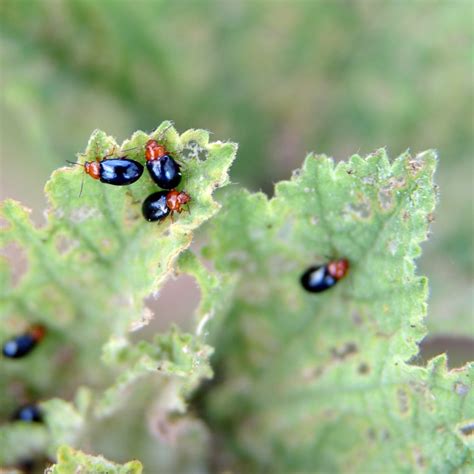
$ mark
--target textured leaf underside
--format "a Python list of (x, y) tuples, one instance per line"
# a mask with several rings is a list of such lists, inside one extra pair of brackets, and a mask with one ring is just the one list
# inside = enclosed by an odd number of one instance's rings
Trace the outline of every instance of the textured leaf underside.
[[(431, 472), (467, 472), (472, 458), (472, 423), (474, 408), (472, 384), (473, 366), (447, 371), (445, 356), (439, 356), (424, 368), (408, 363), (418, 353), (417, 343), (427, 334), (423, 321), (426, 313), (427, 281), (415, 274), (414, 260), (420, 253), (419, 243), (425, 239), (436, 199), (432, 179), (437, 156), (430, 151), (412, 157), (408, 152), (390, 163), (384, 149), (366, 158), (356, 156), (335, 166), (327, 157), (310, 155), (291, 181), (277, 183), (275, 198), (239, 191), (228, 195), (221, 212), (211, 224), (213, 241), (205, 251), (220, 271), (239, 275), (232, 304), (213, 340), (216, 350), (219, 383), (206, 404), (212, 427), (220, 429), (235, 457), (237, 468), (273, 472), (410, 472), (427, 469)], [(298, 280), (308, 266), (339, 257), (350, 259), (350, 274), (333, 288), (321, 294), (306, 293)]]

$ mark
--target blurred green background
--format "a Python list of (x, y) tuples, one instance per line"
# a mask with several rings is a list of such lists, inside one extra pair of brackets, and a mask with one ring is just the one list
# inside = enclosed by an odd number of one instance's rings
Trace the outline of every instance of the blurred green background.
[(1, 148), (1, 197), (14, 197), (33, 209), (33, 217), (40, 223), (45, 202), (42, 187), (52, 170), (83, 150), (92, 130), (99, 127), (122, 140), (139, 128), (150, 132), (164, 119), (172, 119), (178, 129), (201, 128), (212, 130), (214, 139), (238, 141), (240, 148), (232, 176), (234, 182), (271, 193), (273, 182), (290, 176), (309, 150), (342, 159), (355, 152), (365, 154), (385, 145), (392, 157), (409, 148), (414, 152), (429, 148), (438, 148), (441, 160), (437, 180), (440, 187), (440, 200), (430, 240), (425, 246), (420, 270), (430, 277), (431, 291), (428, 323), (432, 332), (474, 336), (472, 287), (473, 253), (472, 236), (474, 81), (472, 54), (474, 4), (471, 0), (421, 1), (283, 1), (53, 0), (0, 0), (1, 64), (0, 144)]

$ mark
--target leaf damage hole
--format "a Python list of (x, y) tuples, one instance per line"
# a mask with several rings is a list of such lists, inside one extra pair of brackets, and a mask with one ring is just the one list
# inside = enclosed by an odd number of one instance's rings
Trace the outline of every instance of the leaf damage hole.
[(407, 186), (407, 182), (404, 176), (392, 176), (389, 180), (389, 185), (390, 185), (392, 189), (401, 189), (406, 187)]
[(205, 161), (208, 156), (208, 152), (207, 148), (202, 147), (196, 140), (190, 140), (184, 147), (181, 153), (182, 158), (187, 161), (194, 159), (200, 161)]
[(425, 165), (424, 154), (419, 154), (409, 159), (408, 164), (412, 175), (416, 175), (420, 172), (419, 171), (423, 169), (424, 165)]
[(341, 360), (343, 360), (349, 356), (354, 354), (358, 352), (358, 349), (356, 344), (352, 342), (348, 342), (343, 345), (337, 348), (333, 348), (331, 349), (331, 353), (334, 359)]
[(15, 242), (9, 243), (0, 250), (0, 256), (3, 256), (6, 260), (10, 269), (11, 281), (13, 287), (15, 287), (19, 284), (23, 277), (26, 273), (28, 269), (28, 259), (25, 250), (19, 244)]
[(361, 315), (358, 311), (354, 310), (352, 313), (352, 320), (354, 324), (354, 325), (358, 326), (362, 325), (363, 320)]
[(415, 381), (413, 380), (409, 382), (410, 388), (415, 392), (419, 394), (423, 394), (426, 392), (427, 386), (426, 382), (422, 381)]
[(388, 430), (384, 428), (382, 429), (378, 432), (373, 428), (369, 428), (367, 431), (367, 436), (368, 440), (373, 442), (374, 440), (375, 442), (382, 441), (389, 441), (391, 438), (391, 434)]
[(69, 237), (65, 235), (59, 235), (55, 241), (55, 246), (57, 251), (60, 255), (64, 256), (71, 252), (73, 249), (78, 247), (80, 242), (76, 240)]
[(369, 373), (370, 371), (370, 367), (367, 363), (363, 362), (358, 367), (358, 373), (362, 375), (365, 375)]
[(378, 197), (379, 203), (382, 209), (382, 210), (387, 211), (393, 208), (394, 202), (394, 200), (392, 190), (390, 186), (385, 186), (380, 189), (378, 193)]
[(400, 388), (397, 391), (397, 397), (399, 409), (401, 414), (404, 415), (409, 411), (409, 400), (408, 393), (404, 390)]
[(81, 206), (72, 210), (70, 213), (69, 218), (70, 221), (78, 224), (90, 219), (94, 218), (98, 218), (102, 216), (101, 211), (96, 207)]
[(474, 435), (474, 421), (470, 421), (465, 425), (459, 427), (459, 429), (460, 433), (464, 436), (470, 436)]
[(392, 239), (387, 243), (387, 247), (389, 252), (392, 256), (395, 256), (397, 252), (398, 248), (398, 242), (396, 239)]
[(319, 367), (308, 367), (303, 370), (302, 375), (303, 379), (308, 382), (314, 381), (314, 380), (318, 378), (322, 375), (324, 371), (322, 367), (318, 366)]
[(302, 172), (301, 168), (297, 168), (293, 170), (291, 175), (291, 179), (294, 180), (298, 179), (301, 176)]
[(191, 330), (193, 316), (201, 297), (201, 293), (198, 285), (192, 276), (185, 274), (181, 274), (178, 276), (167, 280), (160, 290), (158, 297), (152, 295), (145, 299), (145, 304), (148, 308), (155, 316), (147, 327), (147, 331), (151, 334), (168, 330), (174, 323), (184, 330)]
[(420, 449), (421, 448), (414, 448), (413, 453), (415, 463), (420, 469), (424, 469), (425, 467), (425, 460)]
[(345, 206), (345, 212), (351, 214), (360, 219), (369, 219), (371, 215), (371, 203), (365, 199), (361, 201), (356, 203), (351, 203)]
[(466, 396), (470, 390), (470, 388), (466, 385), (460, 382), (456, 382), (454, 385), (454, 390), (456, 394), (462, 397)]
[(474, 338), (458, 335), (441, 335), (435, 336), (427, 337), (420, 342), (419, 347), (419, 356), (412, 362), (414, 365), (425, 366), (430, 359), (440, 354), (446, 353), (448, 361), (448, 365), (449, 369), (460, 368), (472, 360), (472, 355), (474, 352)]

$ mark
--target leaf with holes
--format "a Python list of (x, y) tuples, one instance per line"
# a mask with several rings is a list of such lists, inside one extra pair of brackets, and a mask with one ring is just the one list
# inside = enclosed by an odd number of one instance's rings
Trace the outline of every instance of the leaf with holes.
[[(126, 402), (126, 392), (130, 390), (130, 386), (140, 387), (137, 381), (149, 375), (154, 375), (155, 382), (163, 384), (163, 377), (169, 380), (175, 380), (176, 386), (176, 400), (180, 413), (185, 411), (184, 402), (185, 398), (201, 381), (212, 377), (212, 371), (209, 365), (209, 359), (212, 353), (212, 348), (204, 344), (192, 334), (182, 334), (177, 327), (173, 327), (168, 333), (155, 336), (155, 340), (151, 343), (143, 341), (136, 345), (132, 345), (124, 338), (120, 340), (113, 339), (105, 346), (103, 359), (108, 365), (121, 368), (121, 375), (114, 385), (108, 388), (96, 404), (95, 408), (97, 416), (107, 415), (116, 410), (118, 405)], [(162, 377), (156, 378), (157, 371)], [(147, 379), (147, 385), (153, 382)], [(177, 406), (173, 406), (173, 410), (177, 411)]]
[[(275, 198), (268, 200), (265, 195), (238, 191), (228, 195), (221, 213), (210, 223), (212, 241), (205, 251), (219, 271), (238, 277), (232, 303), (219, 330), (213, 333), (219, 382), (206, 400), (206, 411), (212, 428), (224, 438), (236, 471), (303, 472), (409, 472), (426, 469), (430, 472), (467, 472), (471, 455), (473, 413), (472, 367), (448, 371), (443, 356), (432, 361), (426, 368), (409, 364), (418, 352), (417, 344), (425, 335), (427, 279), (416, 275), (414, 260), (420, 253), (419, 243), (425, 239), (435, 203), (435, 191), (432, 180), (437, 156), (431, 150), (412, 157), (407, 152), (391, 163), (383, 149), (366, 158), (356, 156), (335, 166), (327, 157), (310, 155), (292, 180), (277, 184)], [(308, 267), (338, 258), (349, 259), (349, 274), (323, 293), (307, 293), (300, 284), (300, 276)]]
[[(235, 143), (209, 142), (209, 133), (202, 130), (190, 130), (179, 135), (170, 122), (165, 122), (152, 133), (137, 132), (120, 146), (102, 131), (93, 132), (84, 155), (77, 155), (80, 164), (109, 156), (126, 156), (144, 164), (144, 146), (148, 139), (155, 138), (182, 164), (183, 179), (179, 187), (191, 196), (190, 211), (181, 213), (158, 224), (146, 222), (141, 213), (141, 204), (147, 196), (158, 190), (146, 170), (140, 179), (130, 186), (110, 186), (86, 175), (82, 166), (69, 166), (55, 171), (45, 188), (49, 204), (44, 225), (36, 226), (30, 220), (29, 211), (16, 202), (8, 200), (1, 204), (0, 246), (8, 257), (0, 259), (0, 340), (4, 341), (28, 330), (29, 325), (39, 323), (46, 327), (46, 335), (27, 357), (20, 360), (3, 360), (0, 378), (0, 415), (8, 418), (19, 402), (41, 400), (45, 413), (45, 425), (28, 430), (16, 423), (5, 424), (1, 429), (3, 444), (0, 454), (0, 465), (11, 463), (28, 452), (27, 446), (33, 446), (32, 455), (45, 448), (50, 454), (61, 443), (78, 444), (78, 440), (96, 431), (88, 426), (125, 403), (126, 398), (123, 392), (153, 366), (156, 378), (176, 377), (167, 394), (185, 404), (181, 396), (211, 374), (207, 360), (211, 350), (196, 336), (175, 332), (157, 337), (156, 345), (144, 343), (136, 348), (129, 341), (129, 334), (148, 323), (152, 315), (144, 302), (146, 297), (157, 293), (164, 281), (176, 270), (178, 258), (190, 245), (195, 231), (218, 211), (220, 205), (211, 197), (214, 191), (228, 183), (228, 171), (237, 151)], [(142, 422), (143, 445), (152, 446), (155, 441), (146, 431), (146, 407), (160, 394), (148, 391), (139, 414), (129, 415)], [(77, 393), (84, 410), (76, 413), (70, 404), (52, 398), (72, 398), (80, 385), (93, 387), (86, 397), (84, 390)], [(20, 258), (25, 262), (24, 274), (13, 274), (7, 258)], [(126, 358), (124, 365), (113, 359), (114, 341), (121, 341), (128, 349), (119, 353)], [(157, 360), (162, 364), (163, 372), (156, 371)], [(78, 195), (84, 179), (83, 193)]]

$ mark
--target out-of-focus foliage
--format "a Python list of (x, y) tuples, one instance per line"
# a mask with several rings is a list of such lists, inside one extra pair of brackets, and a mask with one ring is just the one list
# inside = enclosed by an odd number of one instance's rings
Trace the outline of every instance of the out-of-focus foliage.
[[(426, 368), (408, 363), (418, 352), (417, 342), (425, 336), (427, 279), (415, 275), (414, 259), (420, 255), (419, 243), (425, 240), (436, 198), (432, 178), (436, 162), (435, 154), (429, 151), (415, 156), (404, 154), (390, 164), (384, 149), (366, 158), (356, 156), (335, 166), (327, 157), (310, 155), (291, 181), (277, 183), (274, 199), (241, 191), (229, 195), (219, 215), (210, 224), (211, 244), (205, 249), (219, 271), (231, 273), (237, 280), (233, 302), (219, 331), (210, 331), (216, 349), (218, 380), (205, 403), (213, 431), (217, 429), (234, 457), (231, 470), (237, 472), (326, 473), (413, 472), (419, 469), (431, 472), (469, 472), (473, 457), (469, 428), (474, 414), (474, 364), (447, 372), (445, 355), (432, 360)], [(347, 258), (351, 265), (347, 276), (333, 288), (321, 294), (310, 294), (302, 288), (298, 279), (309, 264), (324, 263), (330, 258)], [(223, 467), (229, 468), (228, 456)]]
[[(220, 136), (234, 136), (241, 145), (243, 158), (235, 173), (269, 189), (270, 180), (287, 175), (308, 147), (327, 150), (331, 156), (344, 158), (355, 145), (368, 152), (383, 144), (399, 153), (409, 146), (418, 150), (433, 143), (450, 161), (466, 159), (472, 145), (468, 117), (471, 112), (469, 59), (470, 19), (466, 2), (420, 3), (414, 5), (356, 2), (310, 2), (269, 4), (265, 2), (217, 2), (206, 0), (194, 2), (139, 2), (74, 0), (69, 2), (40, 2), (7, 0), (2, 3), (2, 28), (7, 78), (6, 106), (15, 110), (14, 119), (22, 121), (20, 103), (29, 111), (37, 111), (38, 117), (28, 117), (38, 134), (44, 111), (58, 132), (64, 131), (64, 139), (51, 144), (59, 161), (61, 152), (78, 149), (68, 139), (82, 143), (83, 129), (71, 134), (71, 123), (63, 120), (64, 113), (78, 110), (68, 118), (88, 131), (91, 114), (101, 124), (112, 113), (117, 132), (132, 127), (149, 129), (158, 116), (174, 117), (180, 128), (193, 126), (202, 121)], [(267, 177), (266, 163), (277, 165)], [(67, 97), (68, 103), (60, 103), (59, 97)]]
[(473, 140), (472, 3), (468, 0), (408, 2), (334, 1), (271, 2), (261, 1), (158, 1), (86, 0), (57, 1), (3, 0), (0, 5), (2, 83), (0, 140), (2, 155), (2, 192), (40, 210), (42, 184), (53, 169), (80, 149), (92, 126), (105, 129), (117, 136), (127, 136), (136, 128), (148, 130), (160, 120), (172, 117), (180, 129), (197, 126), (213, 130), (220, 137), (230, 137), (241, 144), (241, 154), (234, 171), (234, 180), (270, 191), (272, 181), (286, 177), (308, 150), (317, 150), (340, 159), (357, 149), (366, 154), (383, 145), (393, 154), (432, 147), (438, 149), (441, 159), (438, 181), (442, 189), (442, 200), (434, 222), (434, 238), (428, 245), (422, 268), (431, 275), (432, 312), (428, 325), (439, 332), (464, 332), (472, 312), (472, 254), (471, 195)]

